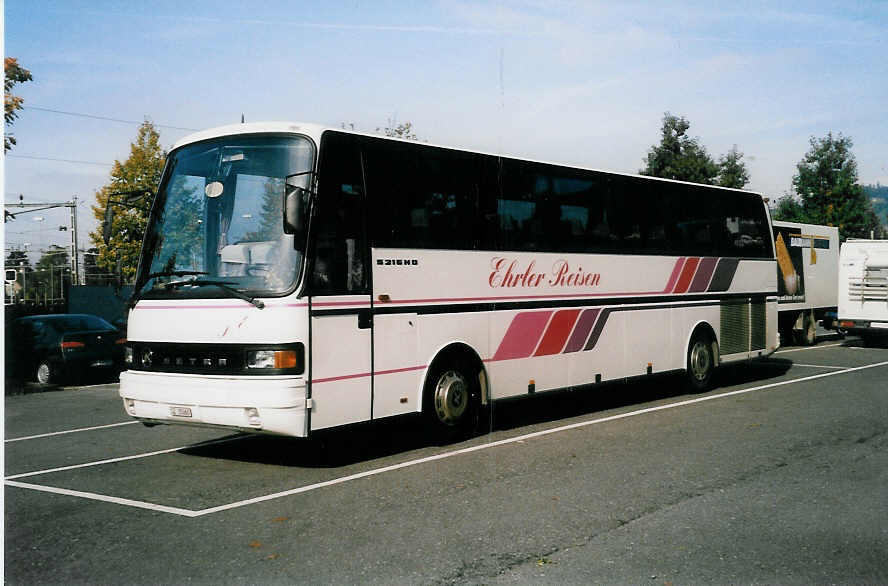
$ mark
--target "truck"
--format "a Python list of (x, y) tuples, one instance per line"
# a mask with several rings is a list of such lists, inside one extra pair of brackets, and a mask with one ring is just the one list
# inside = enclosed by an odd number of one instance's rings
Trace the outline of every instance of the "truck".
[(816, 342), (818, 321), (827, 329), (836, 328), (835, 322), (838, 306), (839, 234), (838, 227), (783, 221), (773, 221), (773, 230), (778, 269), (778, 329), (782, 346), (791, 343), (811, 346)]
[(838, 289), (838, 326), (849, 333), (860, 335), (867, 344), (877, 341), (888, 339), (888, 240), (849, 239), (841, 246)]

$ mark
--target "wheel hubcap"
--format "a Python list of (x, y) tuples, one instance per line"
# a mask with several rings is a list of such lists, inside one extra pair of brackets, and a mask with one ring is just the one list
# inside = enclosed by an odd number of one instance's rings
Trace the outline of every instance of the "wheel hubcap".
[(439, 420), (446, 425), (454, 425), (459, 422), (465, 413), (469, 402), (468, 385), (466, 379), (459, 373), (455, 371), (449, 371), (441, 375), (435, 390), (435, 408)]
[(709, 351), (705, 342), (697, 341), (692, 348), (690, 364), (692, 374), (696, 380), (700, 381), (705, 380), (711, 367), (711, 360)]
[(38, 368), (37, 375), (38, 382), (43, 383), (48, 383), (50, 378), (50, 371), (49, 366), (45, 364), (41, 364)]

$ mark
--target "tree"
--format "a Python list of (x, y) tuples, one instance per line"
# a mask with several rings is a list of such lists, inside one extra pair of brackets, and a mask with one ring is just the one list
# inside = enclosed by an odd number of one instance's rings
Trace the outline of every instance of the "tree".
[(101, 222), (105, 216), (105, 210), (111, 200), (114, 210), (110, 239), (107, 246), (102, 237), (102, 226), (89, 234), (98, 252), (96, 259), (97, 266), (109, 271), (119, 272), (124, 281), (131, 282), (134, 278), (137, 269), (142, 240), (147, 226), (148, 209), (150, 202), (142, 200), (123, 205), (115, 204), (126, 200), (125, 196), (116, 194), (144, 191), (155, 193), (159, 184), (166, 155), (159, 142), (159, 134), (152, 123), (147, 120), (140, 125), (136, 140), (131, 145), (129, 158), (122, 163), (116, 159), (111, 171), (109, 183), (96, 192), (97, 205), (92, 208), (96, 218)]
[(883, 186), (877, 182), (875, 185), (863, 185), (865, 195), (871, 202), (874, 210), (879, 219), (882, 223), (883, 227), (883, 232), (888, 232), (888, 186)]
[(738, 150), (737, 145), (735, 145), (727, 153), (719, 158), (718, 167), (717, 185), (725, 187), (741, 189), (747, 185), (749, 181), (749, 174), (744, 162), (742, 161), (743, 153)]
[[(842, 240), (855, 237), (869, 238), (871, 233), (881, 235), (881, 227), (870, 200), (866, 197), (863, 188), (858, 183), (856, 159), (851, 151), (853, 145), (852, 138), (830, 132), (823, 138), (810, 137), (810, 147), (800, 162), (796, 165), (797, 171), (792, 180), (793, 190), (803, 214), (801, 221), (838, 227)], [(785, 199), (794, 197), (790, 194), (779, 200), (776, 215), (795, 209)]]
[(775, 208), (772, 214), (774, 220), (797, 222), (807, 222), (804, 209), (799, 200), (791, 194), (786, 194), (778, 200)]
[(8, 251), (5, 261), (5, 268), (20, 268), (25, 267), (26, 270), (31, 270), (31, 264), (26, 251), (14, 249)]
[[(5, 60), (4, 94), (5, 126), (11, 126), (18, 116), (18, 110), (22, 109), (23, 99), (14, 95), (11, 90), (18, 83), (22, 83), (33, 80), (30, 72), (19, 65), (16, 58), (8, 57)], [(4, 152), (9, 151), (16, 143), (15, 137), (10, 133), (5, 133), (4, 140)]]
[(411, 121), (393, 126), (392, 120), (388, 120), (388, 125), (384, 129), (376, 128), (377, 133), (381, 131), (385, 134), (385, 136), (407, 140), (418, 140), (418, 136), (414, 133)]
[(84, 252), (84, 261), (83, 266), (85, 285), (107, 285), (113, 281), (113, 274), (100, 268), (97, 263), (98, 249), (94, 247)]
[(70, 261), (69, 251), (65, 246), (51, 245), (38, 260), (33, 271), (28, 277), (27, 290), (25, 294), (38, 300), (42, 299), (57, 300), (64, 297), (65, 284), (71, 279), (65, 272), (69, 267)]
[(666, 112), (664, 116), (661, 131), (661, 140), (659, 145), (654, 146), (647, 152), (645, 168), (640, 170), (640, 174), (650, 176), (707, 184), (713, 184), (719, 172), (719, 167), (696, 138), (691, 138), (686, 134), (691, 124), (683, 117), (678, 117)]

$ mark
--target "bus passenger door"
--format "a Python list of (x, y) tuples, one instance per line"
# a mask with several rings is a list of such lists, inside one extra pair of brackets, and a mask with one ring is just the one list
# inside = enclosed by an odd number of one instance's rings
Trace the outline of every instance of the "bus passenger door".
[(364, 193), (359, 156), (350, 137), (337, 134), (325, 134), (322, 144), (317, 193), (311, 222), (306, 285), (310, 295), (309, 305), (310, 323), (309, 366), (311, 400), (310, 429), (314, 430), (368, 420), (371, 416), (372, 394), (372, 323), (366, 239), (364, 224)]
[(371, 353), (370, 300), (369, 296), (344, 295), (340, 296), (312, 296), (310, 305), (311, 323), (310, 365), (312, 408), (310, 414), (311, 429), (315, 430), (369, 420), (371, 416)]

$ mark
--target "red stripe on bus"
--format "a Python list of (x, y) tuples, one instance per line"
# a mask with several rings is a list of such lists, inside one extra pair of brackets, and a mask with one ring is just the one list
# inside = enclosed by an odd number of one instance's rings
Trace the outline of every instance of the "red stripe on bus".
[(584, 310), (578, 321), (576, 326), (563, 352), (568, 353), (579, 351), (583, 348), (588, 338), (596, 319), (600, 312), (600, 309), (596, 308), (594, 309), (588, 309)]
[(568, 337), (570, 334), (581, 310), (577, 309), (560, 310), (555, 313), (534, 355), (539, 356), (551, 355), (560, 353), (564, 347)]
[(697, 272), (690, 286), (689, 292), (702, 292), (706, 291), (709, 284), (718, 261), (718, 258), (703, 258), (700, 262)]
[(676, 293), (685, 293), (690, 285), (700, 259), (696, 257), (692, 257), (687, 259), (677, 284), (673, 292)]
[(686, 259), (685, 257), (680, 257), (675, 264), (672, 272), (665, 288), (660, 292), (664, 293), (671, 292), (676, 283), (679, 276), (682, 268)]
[(493, 360), (504, 360), (529, 357), (533, 353), (553, 311), (543, 311), (541, 312), (530, 312), (518, 313), (513, 319), (499, 347), (494, 355)]
[[(368, 372), (362, 373), (316, 379), (311, 380), (313, 384), (317, 384), (351, 379), (367, 377), (371, 376), (371, 373)], [(416, 366), (379, 371), (374, 374), (377, 376), (386, 375), (425, 369), (427, 365)]]

